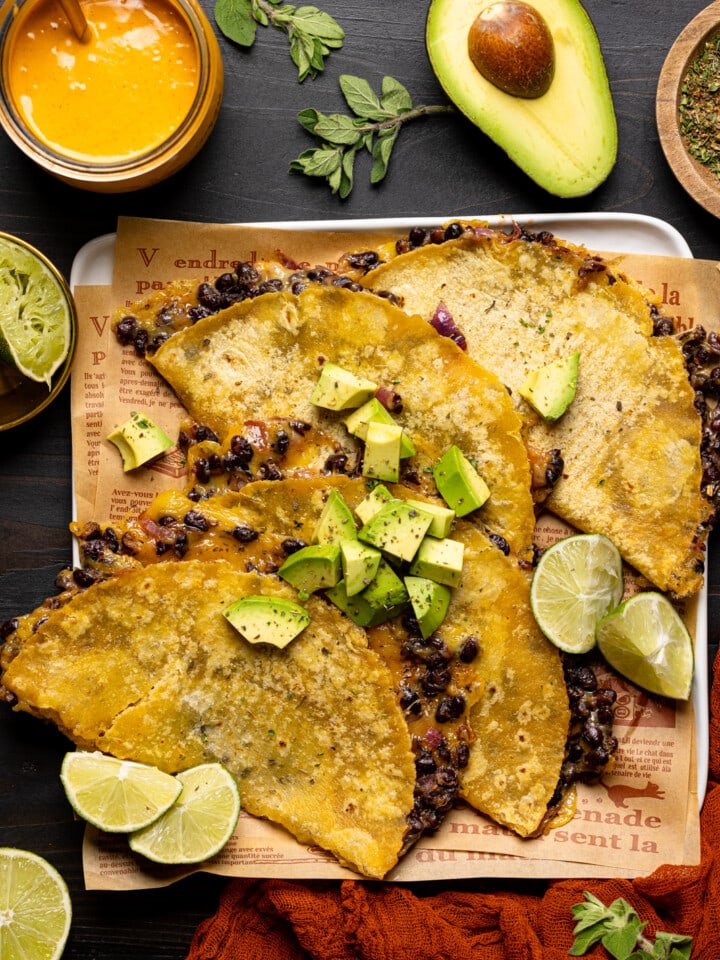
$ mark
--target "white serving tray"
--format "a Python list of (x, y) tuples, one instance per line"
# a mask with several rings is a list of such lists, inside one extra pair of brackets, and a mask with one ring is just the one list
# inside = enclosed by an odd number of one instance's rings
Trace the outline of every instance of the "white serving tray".
[[(339, 231), (356, 232), (360, 238), (363, 233), (387, 232), (388, 236), (402, 235), (415, 226), (431, 227), (443, 225), (453, 220), (481, 220), (496, 228), (517, 222), (535, 231), (547, 230), (565, 240), (582, 245), (591, 250), (691, 258), (691, 249), (680, 233), (665, 221), (644, 215), (616, 213), (527, 214), (486, 216), (469, 213), (455, 216), (342, 220), (292, 221), (242, 224), (246, 227), (271, 228), (276, 230)], [(709, 746), (709, 717), (707, 633), (707, 586), (704, 585), (698, 602), (696, 637), (696, 655), (692, 697), (696, 721), (696, 737), (698, 764), (698, 791), (699, 805), (703, 802), (707, 785)], [(75, 256), (70, 275), (70, 287), (112, 284), (116, 235), (108, 232), (86, 243)]]

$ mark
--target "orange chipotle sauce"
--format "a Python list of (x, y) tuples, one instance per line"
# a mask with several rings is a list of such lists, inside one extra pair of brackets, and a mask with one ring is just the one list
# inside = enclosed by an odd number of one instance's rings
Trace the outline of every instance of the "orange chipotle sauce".
[(57, 0), (40, 0), (23, 5), (14, 24), (5, 68), (9, 93), (25, 124), (40, 141), (62, 155), (86, 162), (114, 163), (144, 154), (163, 143), (184, 121), (196, 97), (199, 79), (199, 56), (193, 32), (180, 11), (164, 0), (84, 0), (82, 6), (90, 28), (91, 40), (83, 44), (76, 37)]

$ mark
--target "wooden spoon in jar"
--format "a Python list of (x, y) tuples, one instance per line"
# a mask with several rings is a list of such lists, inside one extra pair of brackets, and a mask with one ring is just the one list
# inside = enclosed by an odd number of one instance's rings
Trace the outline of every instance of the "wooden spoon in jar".
[(66, 15), (75, 34), (79, 41), (85, 43), (91, 39), (91, 33), (85, 16), (81, 6), (78, 0), (60, 0), (61, 5), (65, 14)]

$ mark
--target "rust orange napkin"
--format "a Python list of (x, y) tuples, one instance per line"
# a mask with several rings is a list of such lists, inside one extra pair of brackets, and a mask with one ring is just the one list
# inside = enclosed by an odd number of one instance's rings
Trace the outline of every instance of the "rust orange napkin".
[[(232, 880), (224, 892), (217, 913), (198, 926), (187, 960), (566, 960), (573, 940), (571, 906), (582, 901), (586, 889), (608, 904), (620, 896), (627, 900), (647, 923), (646, 935), (652, 938), (658, 929), (693, 936), (692, 960), (719, 960), (720, 949), (720, 654), (711, 697), (709, 783), (701, 817), (702, 861), (698, 867), (663, 866), (648, 877), (634, 880), (569, 880), (538, 884), (537, 893), (516, 892), (510, 880), (502, 888), (497, 882), (449, 883), (442, 891), (423, 896), (423, 885), (407, 886), (346, 881)], [(597, 947), (587, 957), (608, 957), (603, 947)]]

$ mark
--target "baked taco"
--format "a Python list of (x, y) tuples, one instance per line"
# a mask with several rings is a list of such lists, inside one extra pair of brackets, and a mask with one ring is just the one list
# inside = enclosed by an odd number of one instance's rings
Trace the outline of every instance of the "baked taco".
[(241, 571), (223, 560), (189, 560), (127, 569), (74, 595), (5, 656), (4, 689), (15, 698), (17, 708), (53, 722), (78, 746), (158, 766), (171, 774), (205, 761), (221, 761), (237, 779), (245, 811), (281, 823), (303, 843), (319, 845), (363, 875), (382, 878), (396, 862), (405, 844), (413, 801), (415, 766), (409, 732), (394, 692), (390, 670), (368, 646), (365, 633), (320, 599), (310, 598), (304, 605), (311, 622), (286, 649), (247, 642), (229, 623), (222, 611), (241, 597), (295, 598), (295, 591), (275, 578)]
[[(712, 507), (703, 496), (702, 427), (679, 342), (667, 333), (668, 323), (660, 317), (656, 300), (648, 292), (612, 269), (604, 260), (546, 234), (533, 234), (517, 229), (510, 234), (484, 227), (455, 225), (437, 238), (422, 230), (397, 245), (402, 252), (366, 272), (362, 282), (371, 289), (391, 293), (407, 312), (419, 315), (466, 345), (468, 352), (496, 374), (511, 390), (516, 411), (523, 419), (530, 449), (558, 449), (564, 463), (562, 475), (547, 497), (546, 506), (580, 531), (606, 533), (617, 545), (626, 561), (657, 587), (681, 598), (695, 593), (702, 585), (704, 549)], [(527, 376), (573, 354), (580, 356), (575, 399), (557, 420), (539, 417), (522, 394)]]
[[(409, 316), (385, 300), (366, 293), (312, 285), (298, 294), (272, 293), (234, 305), (170, 336), (148, 359), (169, 383), (194, 420), (210, 429), (220, 440), (220, 455), (229, 449), (232, 437), (256, 426), (260, 444), (267, 443), (267, 423), (295, 422), (282, 452), (269, 450), (270, 460), (260, 477), (309, 476), (331, 472), (339, 462), (347, 474), (360, 474), (364, 446), (346, 427), (347, 410), (337, 412), (312, 403), (311, 397), (327, 361), (376, 386), (416, 450), (402, 461), (400, 479), (420, 492), (436, 493), (432, 468), (451, 446), (457, 446), (481, 475), (491, 495), (472, 516), (485, 530), (502, 538), (521, 561), (532, 562), (535, 515), (530, 489), (530, 471), (519, 420), (503, 383), (419, 318)], [(291, 434), (299, 438), (290, 450)]]

